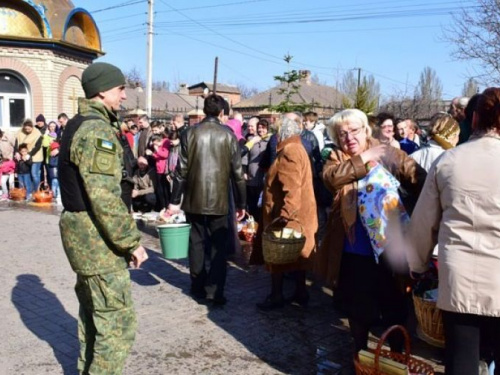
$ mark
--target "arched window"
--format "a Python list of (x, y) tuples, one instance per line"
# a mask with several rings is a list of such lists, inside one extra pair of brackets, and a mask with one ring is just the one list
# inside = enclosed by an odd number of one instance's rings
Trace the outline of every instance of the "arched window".
[(20, 77), (9, 72), (5, 71), (0, 71), (0, 128), (20, 127), (25, 119), (31, 116), (31, 103), (29, 91), (27, 86)]

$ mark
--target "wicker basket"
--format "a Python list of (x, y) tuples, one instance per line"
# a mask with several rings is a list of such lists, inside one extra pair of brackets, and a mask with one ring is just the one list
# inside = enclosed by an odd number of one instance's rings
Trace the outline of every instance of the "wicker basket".
[(427, 301), (420, 297), (414, 294), (413, 299), (415, 308), (415, 312), (420, 328), (421, 338), (425, 341), (432, 345), (443, 347), (445, 342), (442, 315), (441, 310), (437, 308), (436, 303), (431, 301)]
[[(262, 234), (262, 243), (264, 262), (271, 264), (284, 264), (293, 263), (297, 261), (304, 246), (306, 240), (304, 236), (297, 238), (277, 238), (272, 232), (272, 226), (280, 219), (278, 218), (269, 224), (264, 230)], [(304, 232), (301, 224), (297, 221), (302, 229), (302, 233)]]
[[(379, 358), (382, 357), (388, 358), (394, 361), (407, 365), (410, 372), (423, 375), (434, 375), (434, 370), (432, 366), (411, 356), (410, 339), (409, 334), (403, 326), (395, 325), (386, 330), (380, 339), (375, 350), (370, 349), (368, 350), (374, 353), (374, 362), (373, 366), (360, 363), (357, 354), (354, 361), (356, 375), (384, 375), (386, 374), (379, 369)], [(405, 354), (383, 350), (382, 347), (389, 335), (395, 330), (399, 330), (403, 333), (405, 342)]]
[(9, 190), (9, 199), (10, 199), (14, 201), (22, 201), (26, 199), (27, 195), (27, 191), (25, 187), (21, 186), (21, 185), (18, 179), (16, 177), (15, 182), (15, 187)]
[[(53, 196), (53, 194), (48, 185), (46, 182), (41, 182), (38, 187), (38, 190), (34, 193), (33, 194), (33, 198), (36, 203), (48, 203), (52, 202)], [(43, 188), (41, 187), (45, 187), (45, 189)]]

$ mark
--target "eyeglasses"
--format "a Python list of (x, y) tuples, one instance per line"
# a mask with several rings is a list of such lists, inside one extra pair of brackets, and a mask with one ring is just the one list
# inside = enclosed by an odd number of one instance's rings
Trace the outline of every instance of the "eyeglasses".
[(343, 139), (347, 138), (348, 135), (355, 136), (359, 134), (363, 128), (364, 127), (357, 127), (359, 128), (349, 129), (346, 131), (342, 131), (338, 132), (339, 137)]

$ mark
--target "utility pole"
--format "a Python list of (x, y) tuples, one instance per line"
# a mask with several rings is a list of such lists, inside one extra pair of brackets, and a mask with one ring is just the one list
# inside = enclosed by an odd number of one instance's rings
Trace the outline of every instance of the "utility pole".
[(361, 82), (361, 68), (353, 68), (358, 71), (357, 82), (357, 90), (359, 90)]
[(153, 10), (154, 0), (148, 0), (148, 17), (147, 46), (147, 58), (146, 97), (146, 112), (149, 118), (151, 117), (152, 109), (152, 80), (153, 58)]

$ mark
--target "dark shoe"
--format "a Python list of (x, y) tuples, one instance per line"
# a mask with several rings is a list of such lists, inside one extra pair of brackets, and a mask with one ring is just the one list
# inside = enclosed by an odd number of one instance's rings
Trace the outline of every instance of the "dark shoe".
[(207, 296), (207, 298), (205, 299), (207, 307), (219, 308), (223, 307), (227, 302), (227, 299), (224, 297), (215, 297)]
[(190, 290), (190, 294), (193, 298), (194, 299), (198, 301), (198, 300), (202, 300), (206, 298), (206, 291), (204, 290), (199, 290), (191, 288)]
[(256, 305), (259, 310), (264, 311), (269, 311), (274, 309), (283, 308), (285, 305), (284, 299), (281, 297), (274, 297), (270, 295), (261, 303), (257, 303)]
[(286, 302), (287, 303), (293, 306), (302, 307), (304, 308), (308, 306), (309, 298), (310, 298), (308, 293), (302, 295), (298, 295), (294, 294), (291, 298), (287, 299)]

